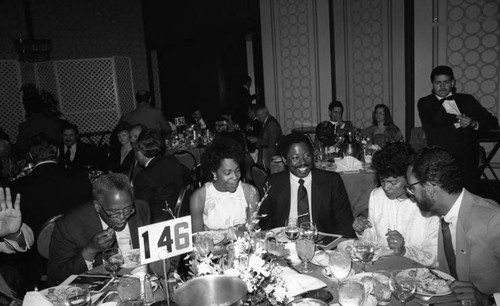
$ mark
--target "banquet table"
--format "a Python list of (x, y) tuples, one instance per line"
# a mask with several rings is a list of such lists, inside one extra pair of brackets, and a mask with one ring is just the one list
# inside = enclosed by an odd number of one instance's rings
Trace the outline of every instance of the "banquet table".
[(201, 158), (201, 156), (205, 150), (204, 147), (191, 147), (187, 148), (170, 148), (165, 151), (165, 155), (171, 155), (179, 151), (185, 151), (190, 152), (194, 156), (196, 161), (196, 165), (200, 164)]

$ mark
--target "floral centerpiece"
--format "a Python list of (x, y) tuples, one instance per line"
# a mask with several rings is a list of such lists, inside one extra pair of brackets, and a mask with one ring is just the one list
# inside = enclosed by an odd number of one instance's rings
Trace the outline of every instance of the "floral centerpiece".
[(262, 238), (262, 233), (256, 228), (259, 218), (264, 217), (258, 214), (259, 210), (268, 193), (270, 186), (266, 185), (264, 189), (264, 195), (260, 202), (248, 206), (249, 215), (246, 225), (246, 231), (242, 233), (235, 233), (233, 229), (228, 230), (227, 238), (230, 242), (222, 253), (214, 250), (213, 242), (202, 237), (194, 242), (194, 250), (190, 257), (190, 276), (195, 277), (207, 275), (226, 275), (238, 277), (246, 283), (248, 292), (245, 302), (250, 305), (285, 305), (291, 298), (288, 293), (284, 279), (282, 275), (283, 269), (273, 261), (272, 257), (268, 254), (267, 249), (272, 248), (267, 244), (271, 243)]
[(368, 163), (367, 158), (368, 156), (371, 163), (371, 158), (375, 153), (375, 152), (379, 151), (381, 148), (379, 145), (372, 143), (369, 137), (367, 137), (361, 139), (361, 143), (363, 154), (364, 157), (366, 162)]

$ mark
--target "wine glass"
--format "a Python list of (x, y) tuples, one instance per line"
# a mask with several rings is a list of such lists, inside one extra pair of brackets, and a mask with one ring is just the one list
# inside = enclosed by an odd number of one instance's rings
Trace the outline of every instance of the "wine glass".
[(118, 282), (117, 273), (121, 268), (124, 263), (124, 259), (121, 250), (118, 248), (107, 248), (103, 253), (103, 263), (104, 267), (107, 271), (111, 273), (112, 277), (112, 281), (111, 282), (116, 284)]
[(318, 232), (317, 228), (314, 222), (304, 222), (300, 224), (300, 235), (308, 238), (313, 240), (314, 241), (316, 239)]
[(64, 291), (64, 306), (91, 306), (91, 300), (90, 291), (88, 287), (84, 285), (76, 285), (68, 287)]
[(297, 225), (297, 219), (295, 218), (288, 218), (287, 221), (285, 229), (285, 233), (288, 239), (293, 242), (294, 241), (299, 237), (299, 229)]
[(365, 300), (366, 294), (363, 282), (356, 280), (348, 279), (340, 282), (338, 287), (339, 299), (339, 304), (343, 306), (360, 306), (364, 304)]
[(298, 256), (301, 260), (303, 262), (303, 266), (300, 270), (301, 273), (309, 273), (313, 271), (308, 265), (308, 264), (312, 259), (314, 256), (315, 250), (315, 246), (314, 241), (310, 238), (302, 236), (296, 241), (296, 248)]
[(399, 301), (402, 306), (404, 306), (407, 299), (412, 296), (415, 292), (416, 288), (416, 279), (410, 275), (404, 270), (396, 270), (391, 273), (391, 288), (394, 294)]
[(389, 305), (391, 298), (391, 285), (390, 287), (391, 272), (382, 270), (376, 272), (372, 274), (373, 284), (373, 292), (376, 298), (379, 305)]
[(344, 252), (338, 250), (331, 253), (329, 259), (329, 266), (333, 277), (335, 277), (339, 282), (346, 278), (349, 274), (351, 267), (351, 260), (350, 255)]
[(375, 254), (375, 246), (371, 242), (363, 240), (355, 240), (353, 244), (353, 246), (354, 256), (363, 264), (361, 272), (365, 272), (365, 269), (366, 263), (370, 262), (373, 258)]

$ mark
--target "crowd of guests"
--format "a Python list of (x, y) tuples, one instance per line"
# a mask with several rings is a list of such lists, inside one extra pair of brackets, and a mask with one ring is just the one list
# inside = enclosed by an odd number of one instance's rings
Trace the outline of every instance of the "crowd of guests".
[[(296, 218), (300, 222), (314, 222), (320, 232), (338, 234), (346, 238), (355, 238), (369, 230), (373, 232), (378, 245), (393, 255), (407, 257), (425, 266), (437, 268), (455, 277), (452, 289), (460, 300), (486, 306), (489, 296), (500, 288), (500, 208), (496, 202), (475, 195), (466, 186), (467, 179), (459, 157), (449, 148), (431, 145), (416, 153), (402, 138), (401, 132), (393, 123), (387, 105), (376, 105), (373, 116), (373, 126), (362, 131), (383, 147), (372, 158), (381, 185), (371, 192), (366, 211), (354, 217), (342, 178), (338, 173), (317, 169), (314, 165), (314, 143), (305, 135), (298, 133), (284, 135), (278, 122), (263, 105), (248, 107), (248, 122), (243, 126), (232, 121), (231, 116), (222, 116), (214, 141), (206, 147), (200, 161), (205, 179), (188, 200), (193, 232), (227, 229), (248, 218), (249, 206), (255, 205), (263, 196), (263, 190), (258, 190), (244, 174), (248, 169), (247, 156), (268, 169), (271, 158), (278, 154), (285, 162), (285, 171), (268, 175), (266, 185), (271, 186), (259, 212), (261, 230), (285, 226), (288, 218)], [(164, 134), (173, 128), (142, 100), (149, 100), (147, 93), (139, 92), (137, 110), (121, 118), (114, 133), (117, 145), (104, 162), (107, 170), (95, 177), (89, 176), (89, 164), (99, 165), (99, 156), (78, 139), (78, 128), (71, 124), (61, 124), (58, 136), (33, 132), (26, 143), (25, 149), (33, 164), (31, 171), (23, 177), (2, 183), (0, 195), (0, 292), (5, 299), (18, 297), (38, 284), (40, 275), (47, 273), (49, 286), (59, 284), (72, 274), (79, 274), (102, 264), (102, 251), (112, 246), (119, 247), (124, 254), (138, 247), (138, 227), (170, 219), (181, 189), (193, 180), (192, 172), (171, 155), (167, 155)], [(469, 111), (468, 116), (455, 114), (452, 121), (448, 108), (436, 101), (448, 124), (455, 129), (470, 129), (462, 135), (473, 135), (478, 129), (496, 125), (487, 115), (485, 120)], [(36, 252), (36, 237), (46, 221), (58, 214), (64, 215), (56, 223), (51, 239), (48, 262)], [(342, 120), (343, 106), (336, 100), (330, 106), (330, 119), (336, 133), (354, 128), (351, 122)], [(433, 95), (442, 96), (454, 80), (444, 69), (433, 73)], [(446, 129), (434, 111), (434, 121), (424, 123), (424, 128)], [(198, 125), (207, 124), (200, 113), (196, 112), (192, 116)], [(464, 105), (457, 94), (455, 107)], [(419, 107), (425, 115), (424, 100)], [(36, 122), (40, 121), (43, 116), (36, 115)]]

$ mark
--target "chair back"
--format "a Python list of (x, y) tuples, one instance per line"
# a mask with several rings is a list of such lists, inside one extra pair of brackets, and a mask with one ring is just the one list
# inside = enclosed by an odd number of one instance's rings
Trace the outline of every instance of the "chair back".
[(190, 183), (181, 188), (174, 210), (174, 214), (176, 218), (185, 216), (190, 215), (190, 198), (193, 192), (193, 189)]
[(201, 164), (197, 164), (191, 171), (191, 177), (193, 190), (199, 188), (207, 181), (204, 175), (203, 170)]
[(180, 150), (173, 153), (173, 157), (174, 155), (179, 161), (180, 162), (187, 167), (190, 171), (196, 167), (197, 163), (194, 154), (186, 150)]
[(42, 226), (39, 234), (37, 240), (37, 248), (39, 253), (43, 258), (48, 259), (49, 259), (49, 253), (51, 237), (53, 231), (55, 226), (56, 221), (60, 219), (63, 215), (62, 214), (54, 217), (49, 220)]
[(260, 192), (261, 191), (263, 187), (265, 182), (266, 182), (268, 173), (267, 172), (263, 166), (259, 164), (253, 164), (251, 167), (251, 173), (252, 183), (259, 191)]

